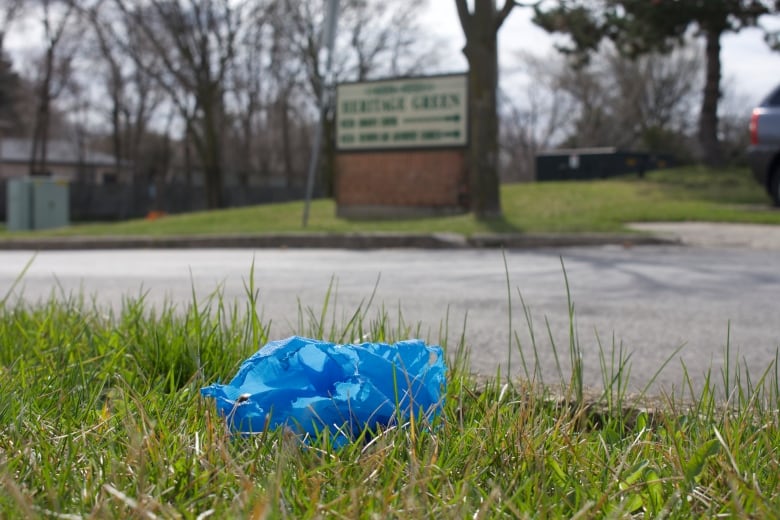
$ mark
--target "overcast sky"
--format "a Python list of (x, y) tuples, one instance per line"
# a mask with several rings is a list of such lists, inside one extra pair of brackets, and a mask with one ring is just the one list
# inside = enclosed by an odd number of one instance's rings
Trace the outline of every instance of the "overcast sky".
[[(758, 102), (780, 83), (780, 52), (771, 52), (763, 40), (761, 30), (749, 29), (737, 34), (727, 34), (722, 41), (723, 80), (726, 85), (733, 84), (738, 96), (751, 106)], [(516, 54), (520, 51), (529, 51), (543, 56), (553, 51), (553, 38), (530, 21), (532, 13), (530, 9), (516, 8), (504, 24), (499, 35), (500, 60), (504, 77), (517, 68)], [(450, 48), (451, 63), (444, 66), (456, 70), (466, 70), (466, 63), (460, 52), (463, 46), (464, 40), (453, 0), (430, 0), (424, 23), (433, 34), (441, 38)], [(761, 22), (780, 28), (780, 17), (774, 17)]]
[[(727, 34), (722, 40), (723, 83), (729, 92), (729, 98), (736, 99), (746, 112), (780, 83), (780, 52), (771, 52), (763, 40), (762, 33), (759, 29), (749, 29), (736, 34)], [(500, 59), (502, 70), (502, 84), (505, 90), (521, 83), (515, 79), (522, 78), (517, 57), (520, 51), (543, 56), (554, 52), (552, 37), (531, 22), (532, 10), (525, 8), (516, 8), (506, 21), (499, 34)], [(467, 65), (461, 51), (464, 39), (453, 0), (429, 0), (422, 23), (432, 37), (436, 38), (441, 42), (443, 62), (434, 72), (446, 72), (466, 71)], [(40, 30), (35, 23), (17, 27), (8, 37), (6, 43), (12, 52), (29, 47), (30, 43), (39, 39), (35, 33)], [(780, 29), (780, 16), (763, 18), (762, 23), (773, 28)], [(24, 59), (16, 55), (16, 66), (25, 68)], [(504, 0), (497, 0), (498, 5)]]

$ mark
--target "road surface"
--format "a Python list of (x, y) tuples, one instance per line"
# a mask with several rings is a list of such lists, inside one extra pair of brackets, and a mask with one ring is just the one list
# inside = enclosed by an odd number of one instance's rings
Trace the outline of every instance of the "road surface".
[[(724, 361), (724, 346), (729, 340), (733, 357), (746, 364), (754, 381), (775, 361), (780, 339), (780, 250), (757, 250), (647, 246), (630, 248), (611, 246), (507, 252), (512, 328), (529, 363), (533, 363), (532, 331), (545, 384), (559, 381), (552, 344), (556, 344), (564, 376), (568, 380), (569, 318), (563, 262), (574, 306), (576, 339), (583, 354), (586, 385), (601, 386), (600, 350), (609, 358), (615, 349), (631, 355), (630, 387), (634, 390), (644, 387), (667, 358), (672, 360), (656, 380), (651, 392), (680, 390), (685, 369), (696, 384), (701, 382), (704, 371), (711, 367), (718, 380)], [(253, 264), (264, 319), (272, 322), (272, 337), (279, 338), (298, 332), (298, 301), (319, 315), (331, 278), (335, 287), (337, 323), (343, 323), (370, 295), (379, 278), (377, 291), (369, 319), (385, 309), (392, 324), (397, 324), (399, 310), (407, 324), (420, 324), (420, 336), (432, 342), (440, 342), (440, 329), (449, 315), (449, 338), (456, 338), (465, 324), (473, 371), (494, 375), (500, 364), (505, 374), (508, 359), (509, 309), (504, 258), (499, 250), (386, 250), (364, 251), (328, 250), (207, 250), (60, 251), (38, 253), (10, 300), (38, 301), (80, 292), (95, 298), (98, 304), (120, 308), (124, 297), (144, 294), (150, 305), (161, 306), (167, 301), (183, 308), (191, 302), (193, 288), (201, 301), (218, 289), (226, 301), (246, 302), (245, 288)], [(0, 299), (35, 253), (29, 251), (0, 252)], [(512, 372), (523, 375), (516, 343), (512, 349)], [(532, 323), (528, 325), (519, 295), (523, 298)]]

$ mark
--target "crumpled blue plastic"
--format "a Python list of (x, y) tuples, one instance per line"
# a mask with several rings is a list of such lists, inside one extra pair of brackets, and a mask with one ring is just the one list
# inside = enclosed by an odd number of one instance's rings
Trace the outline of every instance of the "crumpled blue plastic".
[(229, 384), (213, 384), (201, 389), (201, 395), (215, 399), (218, 413), (224, 417), (233, 432), (257, 433), (283, 426), (311, 441), (324, 429), (329, 429), (335, 446), (354, 440), (363, 431), (405, 423), (412, 416), (431, 419), (442, 411), (446, 386), (446, 365), (441, 347), (426, 345), (422, 340), (406, 340), (391, 345), (382, 343), (339, 344), (295, 336), (282, 340), (269, 342), (243, 363)]

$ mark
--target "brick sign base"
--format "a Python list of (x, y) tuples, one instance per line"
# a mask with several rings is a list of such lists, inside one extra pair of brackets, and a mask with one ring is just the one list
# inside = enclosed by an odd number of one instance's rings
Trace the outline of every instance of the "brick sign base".
[(359, 152), (339, 154), (336, 159), (336, 181), (335, 190), (338, 216), (350, 218), (403, 217), (456, 214), (467, 211), (467, 174), (465, 150), (460, 149), (454, 150)]

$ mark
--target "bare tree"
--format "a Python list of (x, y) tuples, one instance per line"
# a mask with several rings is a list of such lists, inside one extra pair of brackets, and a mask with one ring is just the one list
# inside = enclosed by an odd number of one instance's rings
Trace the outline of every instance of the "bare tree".
[[(348, 0), (342, 3), (333, 71), (334, 79), (339, 82), (371, 79), (384, 76), (407, 75), (419, 72), (423, 63), (429, 65), (437, 60), (434, 42), (426, 45), (426, 36), (416, 21), (426, 5), (426, 1), (401, 0), (393, 2), (382, 0)], [(292, 0), (284, 0), (284, 19), (289, 31), (288, 44), (292, 50), (302, 61), (301, 72), (303, 76), (303, 83), (316, 111), (323, 110), (326, 114), (323, 137), (324, 146), (322, 182), (326, 193), (332, 193), (335, 147), (332, 106), (327, 106), (327, 97), (323, 66), (321, 62), (323, 6), (316, 2), (299, 2)]]
[(12, 24), (16, 19), (18, 15), (22, 12), (24, 5), (24, 0), (0, 0), (0, 51), (4, 50), (4, 44), (5, 36)]
[[(304, 76), (305, 61), (300, 59), (294, 48), (288, 44), (284, 27), (284, 10), (275, 13), (273, 38), (270, 50), (270, 64), (269, 68), (272, 84), (266, 99), (268, 127), (266, 133), (266, 160), (272, 164), (281, 164), (287, 187), (292, 186), (299, 182), (303, 183), (304, 174), (297, 167), (294, 155), (294, 131), (296, 115), (306, 110), (296, 109), (296, 101), (304, 107), (313, 105), (311, 99), (305, 99), (302, 93), (306, 91)], [(321, 87), (320, 81), (317, 86)]]
[(684, 133), (691, 130), (689, 123), (699, 97), (702, 56), (699, 46), (692, 42), (688, 46), (679, 47), (668, 54), (651, 53), (633, 60), (621, 56), (608, 46), (602, 54), (607, 72), (608, 84), (603, 84), (607, 91), (613, 93), (609, 102), (615, 127), (619, 133), (612, 140), (617, 146), (651, 148), (663, 144), (651, 142), (653, 136), (660, 132)]
[(95, 37), (100, 58), (104, 61), (107, 70), (106, 79), (106, 86), (111, 104), (110, 111), (110, 118), (112, 133), (112, 141), (113, 153), (116, 162), (115, 166), (118, 172), (121, 166), (121, 159), (124, 154), (121, 119), (122, 111), (122, 100), (124, 96), (124, 74), (122, 68), (122, 59), (117, 47), (113, 43), (110, 26), (102, 19), (100, 10), (102, 2), (87, 11), (88, 18), (91, 24)]
[(750, 112), (743, 108), (751, 105), (750, 97), (744, 95), (738, 90), (734, 80), (732, 79), (723, 82), (723, 97), (720, 106), (719, 124), (720, 123), (719, 133), (721, 141), (723, 154), (726, 164), (746, 166), (747, 162), (746, 152), (750, 145), (750, 134), (744, 130), (750, 125)]
[(21, 13), (24, 5), (22, 0), (0, 0), (0, 118), (0, 134), (5, 135), (7, 125), (13, 120), (16, 125), (19, 123), (15, 105), (20, 83), (20, 77), (13, 71), (12, 62), (6, 57), (4, 43), (6, 34)]
[(598, 54), (593, 55), (587, 65), (572, 67), (569, 58), (556, 54), (537, 56), (526, 54), (519, 56), (519, 70), (534, 81), (523, 88), (515, 88), (513, 98), (505, 97), (502, 104), (502, 159), (507, 171), (501, 175), (507, 180), (528, 180), (533, 178), (534, 158), (539, 151), (559, 145), (570, 147), (588, 147), (605, 146), (674, 154), (684, 158), (692, 154), (688, 147), (696, 130), (691, 122), (695, 113), (699, 94), (700, 48), (695, 45), (680, 48), (668, 54), (652, 53), (633, 60), (623, 57), (606, 43)]
[(502, 91), (501, 106), (501, 144), (502, 159), (501, 178), (505, 181), (530, 181), (535, 179), (535, 157), (541, 151), (551, 148), (571, 133), (573, 126), (572, 114), (576, 108), (575, 102), (559, 85), (558, 78), (556, 62), (563, 62), (557, 56), (551, 61), (549, 56), (538, 56), (526, 53), (519, 56), (520, 64), (518, 72), (522, 72), (526, 80), (521, 86), (514, 86), (511, 97), (506, 91)]
[(652, 138), (658, 132), (684, 133), (692, 130), (689, 124), (698, 99), (698, 86), (697, 75), (700, 71), (699, 47), (695, 46), (680, 48), (669, 54), (651, 53), (633, 60), (622, 56), (609, 45), (604, 43), (599, 53), (592, 57), (587, 65), (572, 67), (568, 58), (551, 56), (544, 58), (545, 67), (536, 66), (531, 69), (537, 81), (547, 84), (549, 89), (561, 91), (571, 100), (572, 106), (569, 116), (573, 123), (565, 144), (576, 147), (605, 146), (647, 149), (653, 147)]
[(228, 108), (232, 125), (232, 131), (235, 137), (231, 147), (238, 152), (232, 159), (232, 167), (237, 173), (239, 184), (246, 187), (250, 182), (250, 178), (261, 170), (262, 154), (271, 150), (262, 150), (259, 145), (260, 135), (268, 131), (267, 118), (268, 99), (277, 82), (274, 64), (274, 54), (278, 37), (275, 24), (277, 7), (273, 1), (267, 2), (255, 2), (247, 16), (254, 22), (247, 25), (238, 42), (235, 60), (227, 75)]
[[(420, 71), (422, 62), (430, 63), (437, 60), (434, 42), (426, 46), (426, 36), (417, 21), (427, 2), (418, 0), (399, 0), (391, 3), (381, 0), (346, 0), (341, 3), (338, 36), (336, 43), (336, 61), (333, 68), (334, 77), (338, 81), (360, 81), (384, 76), (409, 75)], [(324, 8), (317, 2), (299, 2), (292, 0), (281, 0), (284, 9), (279, 11), (277, 19), (278, 27), (285, 28), (286, 43), (294, 54), (302, 61), (304, 80), (317, 108), (323, 99), (323, 69), (321, 59)]]
[(342, 72), (351, 80), (362, 81), (380, 76), (405, 76), (420, 72), (423, 66), (437, 61), (437, 51), (433, 41), (426, 42), (418, 22), (420, 14), (428, 2), (417, 0), (397, 0), (393, 2), (364, 0), (349, 0), (344, 3), (341, 24), (343, 28), (342, 33), (348, 36), (348, 45), (342, 52), (347, 53), (349, 68)]
[(249, 1), (215, 0), (150, 0), (147, 5), (138, 5), (127, 0), (113, 0), (129, 20), (137, 27), (154, 50), (159, 59), (151, 62), (136, 61), (136, 65), (144, 69), (168, 95), (169, 101), (175, 105), (198, 157), (204, 174), (208, 208), (223, 207), (223, 136), (225, 125), (225, 101), (226, 79), (235, 57), (240, 31), (248, 21), (245, 17)]
[(612, 94), (604, 85), (604, 80), (607, 76), (608, 70), (604, 63), (596, 63), (595, 61), (587, 67), (570, 67), (563, 63), (557, 70), (559, 74), (557, 78), (559, 87), (576, 101), (575, 110), (570, 114), (573, 120), (574, 130), (565, 144), (574, 147), (612, 146), (620, 136), (619, 130), (615, 127), (612, 112), (611, 102)]
[(155, 88), (153, 80), (137, 63), (147, 63), (155, 60), (152, 48), (146, 42), (144, 35), (133, 25), (125, 24), (128, 20), (105, 0), (98, 0), (95, 4), (85, 9), (84, 13), (90, 24), (95, 45), (90, 50), (89, 60), (92, 65), (103, 65), (104, 75), (93, 75), (101, 83), (106, 92), (105, 103), (97, 103), (108, 119), (111, 130), (111, 148), (116, 161), (117, 172), (123, 170), (125, 160), (132, 166), (131, 181), (140, 178), (145, 161), (141, 152), (142, 142), (147, 133), (150, 120), (162, 101), (161, 91)]
[(32, 142), (32, 149), (30, 161), (30, 174), (47, 173), (47, 149), (49, 138), (51, 108), (53, 101), (63, 93), (72, 77), (74, 59), (79, 42), (76, 37), (78, 29), (74, 22), (76, 18), (76, 0), (61, 2), (54, 0), (38, 0), (39, 14), (44, 36), (44, 50), (36, 83), (37, 99), (38, 106), (36, 111)]
[[(329, 93), (327, 89), (324, 66), (321, 62), (324, 36), (323, 29), (325, 14), (324, 3), (298, 2), (291, 0), (283, 0), (284, 10), (277, 19), (280, 24), (277, 29), (286, 35), (286, 43), (290, 52), (300, 60), (299, 70), (302, 77), (298, 81), (306, 93), (313, 114), (324, 113), (322, 132), (324, 148), (320, 161), (321, 171), (319, 182), (327, 196), (333, 193), (335, 147), (332, 111)], [(340, 57), (333, 66), (333, 78), (343, 78), (346, 60), (345, 53), (337, 51), (335, 55)], [(289, 114), (284, 101), (282, 116), (286, 120)], [(292, 83), (286, 83), (288, 88), (292, 87)], [(343, 33), (343, 23), (339, 31)]]

